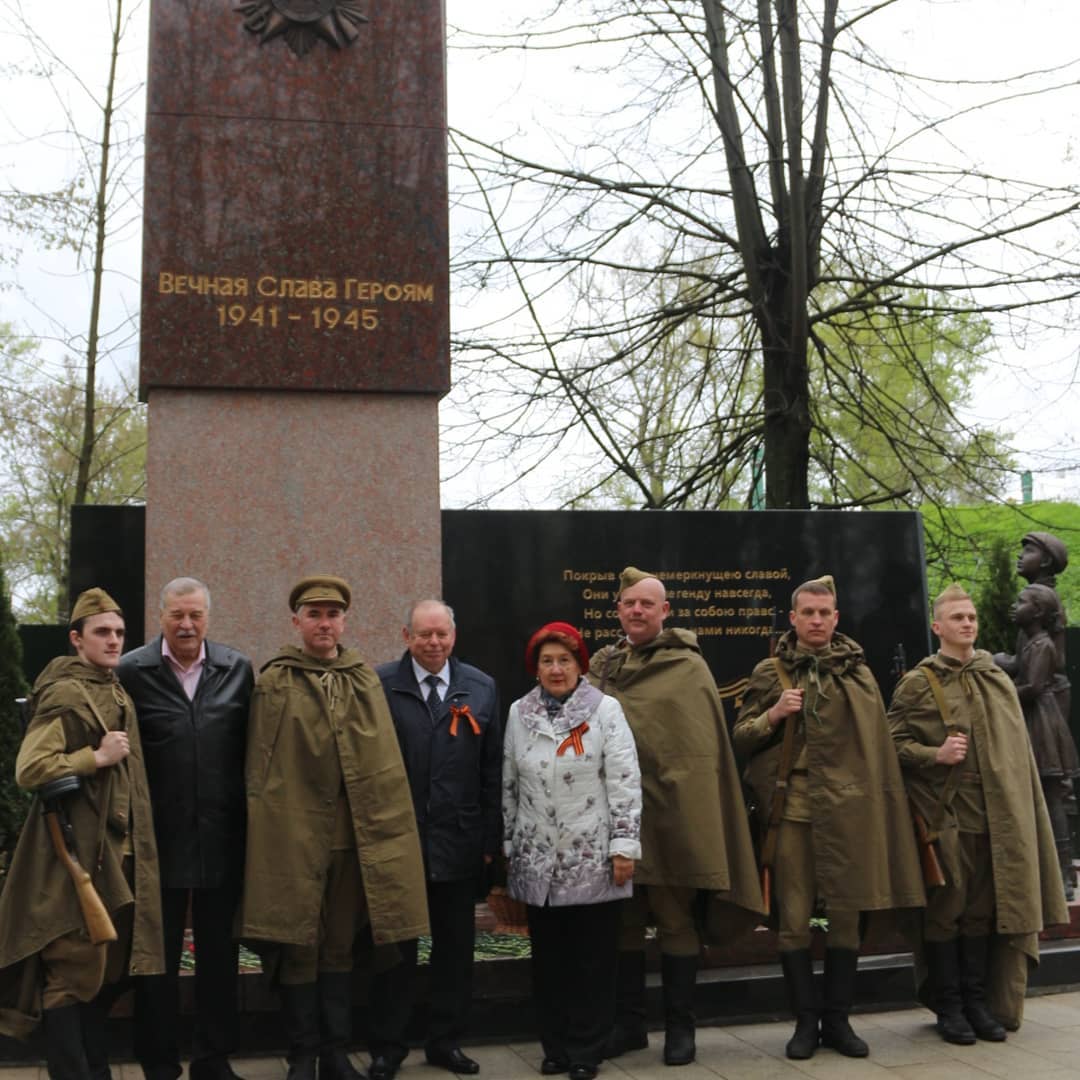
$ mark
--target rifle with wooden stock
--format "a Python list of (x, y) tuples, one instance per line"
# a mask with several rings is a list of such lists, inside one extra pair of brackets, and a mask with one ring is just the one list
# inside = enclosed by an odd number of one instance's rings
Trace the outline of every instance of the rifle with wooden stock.
[[(926, 885), (936, 885), (945, 884), (945, 878), (937, 861), (936, 850), (931, 846), (937, 839), (943, 823), (946, 810), (950, 805), (962, 771), (960, 762), (950, 766), (931, 820), (927, 825), (927, 833), (937, 866), (937, 880), (925, 879)], [(941, 683), (936, 674), (928, 667), (921, 667), (926, 678), (947, 735), (969, 734), (964, 728), (952, 722), (950, 713)]]
[(74, 834), (63, 804), (66, 797), (79, 790), (81, 783), (79, 777), (73, 775), (48, 782), (37, 790), (55, 853), (73, 881), (85, 924), (91, 943), (96, 945), (116, 941), (118, 935), (109, 913), (95, 887), (90, 874), (79, 861), (74, 842)]
[(915, 831), (924, 885), (928, 887), (944, 885), (945, 879), (934, 843), (937, 835), (931, 832), (925, 818), (915, 807), (909, 797), (909, 807)]

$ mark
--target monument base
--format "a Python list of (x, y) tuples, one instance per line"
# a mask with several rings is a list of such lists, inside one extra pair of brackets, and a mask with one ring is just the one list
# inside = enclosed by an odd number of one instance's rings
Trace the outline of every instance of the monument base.
[(146, 528), (146, 634), (157, 632), (159, 587), (176, 576), (189, 575), (205, 580), (212, 592), (211, 637), (245, 651), (258, 667), (295, 636), (288, 623), (287, 595), (299, 577), (319, 571), (341, 575), (353, 585), (354, 595), (345, 644), (357, 645), (369, 661), (386, 660), (399, 655), (405, 608), (415, 598), (440, 594), (441, 578), (437, 397), (426, 395), (156, 389), (150, 393)]

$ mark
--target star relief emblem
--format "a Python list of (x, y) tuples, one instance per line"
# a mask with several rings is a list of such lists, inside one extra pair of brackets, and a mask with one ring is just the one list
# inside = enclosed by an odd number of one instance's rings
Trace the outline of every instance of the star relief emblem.
[(257, 36), (262, 44), (282, 35), (294, 54), (300, 57), (306, 54), (319, 39), (339, 49), (350, 45), (359, 35), (359, 26), (370, 21), (352, 0), (246, 0), (233, 9), (243, 15), (245, 28)]

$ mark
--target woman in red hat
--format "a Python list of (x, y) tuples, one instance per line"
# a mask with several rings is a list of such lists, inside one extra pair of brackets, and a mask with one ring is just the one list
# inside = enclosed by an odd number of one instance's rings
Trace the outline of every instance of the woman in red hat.
[(544, 1074), (568, 1073), (572, 1080), (595, 1078), (614, 1018), (619, 901), (631, 895), (634, 861), (640, 857), (639, 829), (641, 806), (640, 776), (633, 736), (617, 701), (590, 685), (582, 676), (588, 669), (588, 653), (580, 633), (570, 624), (555, 621), (540, 628), (528, 641), (525, 658), (527, 669), (539, 685), (511, 706), (505, 735), (503, 782), (504, 850), (508, 860), (508, 890), (526, 904), (532, 947), (533, 996), (538, 1010)]

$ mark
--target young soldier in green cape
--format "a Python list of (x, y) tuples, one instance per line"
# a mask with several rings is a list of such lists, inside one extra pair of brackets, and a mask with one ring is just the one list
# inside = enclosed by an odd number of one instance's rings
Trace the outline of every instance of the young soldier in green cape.
[[(778, 945), (782, 967), (798, 1025), (786, 1049), (788, 1058), (809, 1059), (819, 1043), (849, 1057), (866, 1057), (869, 1047), (851, 1029), (849, 1018), (855, 991), (862, 912), (923, 907), (925, 897), (908, 807), (880, 692), (859, 644), (835, 630), (839, 619), (833, 578), (826, 576), (801, 584), (793, 593), (789, 629), (779, 640), (775, 657), (755, 666), (732, 737), (741, 760), (748, 761), (745, 774), (767, 819), (776, 789), (787, 725), (794, 726), (786, 791), (772, 868), (779, 919)], [(819, 912), (828, 917), (823, 1003), (818, 1004), (811, 962), (811, 917)]]
[(69, 638), (77, 654), (51, 660), (35, 682), (32, 699), (33, 714), (16, 761), (16, 781), (23, 788), (36, 790), (53, 781), (78, 776), (81, 788), (64, 800), (75, 854), (111, 918), (117, 941), (92, 943), (72, 877), (55, 850), (39, 800), (35, 799), (21, 834), (0, 901), (0, 1032), (24, 1039), (39, 1021), (44, 1027), (48, 1072), (53, 1080), (100, 1080), (109, 1076), (105, 1027), (108, 1010), (127, 976), (160, 974), (163, 964), (157, 856), (141, 743), (132, 702), (115, 677), (124, 639), (124, 621), (119, 606), (103, 589), (90, 589), (79, 596), (72, 611)]
[(939, 651), (909, 672), (896, 688), (888, 717), (912, 805), (929, 823), (946, 883), (930, 889), (920, 945), (927, 976), (919, 996), (938, 1014), (937, 1029), (946, 1042), (964, 1045), (980, 1040), (1001, 1041), (1020, 1025), (1028, 968), (1038, 961), (1038, 932), (1049, 923), (1068, 923), (1051, 827), (1017, 692), (1009, 676), (995, 665), (989, 652), (975, 648), (978, 624), (975, 606), (965, 590), (953, 584), (934, 601), (932, 628), (940, 643)]
[(284, 646), (263, 668), (256, 681), (249, 724), (246, 775), (248, 826), (241, 937), (260, 945), (275, 944), (276, 978), (283, 998), (290, 1080), (314, 1080), (317, 1067), (320, 1080), (359, 1080), (348, 1057), (354, 944), (367, 926), (375, 945), (410, 940), (428, 932), (423, 865), (410, 790), (395, 731), (379, 678), (356, 651), (340, 646), (352, 593), (348, 584), (338, 577), (316, 576), (303, 579), (291, 590), (289, 602), (302, 647)]

